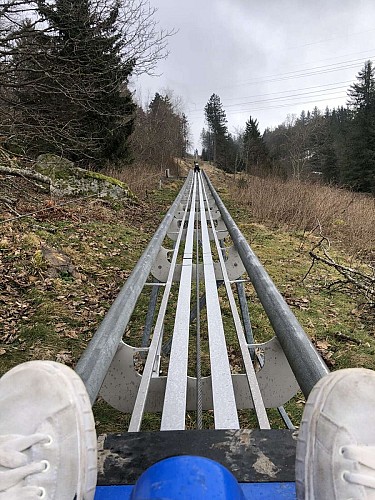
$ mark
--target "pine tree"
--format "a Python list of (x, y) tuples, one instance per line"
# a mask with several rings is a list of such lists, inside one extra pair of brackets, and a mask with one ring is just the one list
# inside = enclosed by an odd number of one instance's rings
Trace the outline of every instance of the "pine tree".
[(191, 145), (190, 138), (190, 129), (188, 119), (184, 112), (182, 113), (180, 117), (179, 124), (179, 132), (181, 143), (180, 145), (181, 149), (181, 158), (187, 157), (186, 156)]
[[(46, 123), (44, 100), (46, 96), (42, 91), (53, 85), (50, 74), (43, 71), (49, 63), (49, 55), (50, 46), (48, 38), (34, 28), (32, 21), (26, 19), (17, 32), (19, 39), (13, 50), (12, 58), (5, 67), (12, 85), (8, 93), (8, 100), (12, 114), (12, 131), (16, 137), (22, 134), (22, 140), (18, 142), (17, 146), (32, 154), (34, 149), (40, 152), (40, 148), (47, 150), (49, 146), (48, 136), (51, 130), (54, 118), (54, 113), (50, 114)], [(8, 133), (7, 128), (3, 127), (3, 133)], [(40, 133), (41, 127), (44, 133)]]
[(203, 128), (200, 137), (202, 145), (202, 156), (203, 154), (203, 149), (205, 152), (205, 156), (204, 160), (207, 161), (213, 161), (214, 157), (214, 148), (213, 135), (210, 131)]
[(351, 124), (351, 128), (347, 152), (348, 156), (347, 166), (344, 172), (344, 181), (352, 187), (357, 190), (365, 192), (375, 192), (375, 84), (374, 69), (371, 61), (367, 61), (364, 67), (357, 76), (357, 82), (351, 86), (349, 92), (350, 100), (349, 104), (354, 111), (355, 115)]
[(369, 110), (374, 107), (375, 97), (375, 92), (374, 69), (371, 61), (370, 60), (365, 63), (364, 68), (358, 73), (357, 78), (358, 81), (351, 86), (348, 92), (349, 96), (350, 96), (349, 105), (353, 107), (358, 110), (360, 109)]
[(228, 132), (226, 123), (227, 123), (226, 115), (219, 96), (213, 93), (205, 107), (205, 116), (209, 131), (212, 135), (213, 143), (213, 160), (220, 168), (227, 169), (229, 164), (228, 151)]
[(267, 155), (266, 148), (264, 141), (259, 130), (259, 125), (257, 119), (254, 119), (250, 116), (246, 123), (245, 131), (243, 138), (243, 144), (244, 152), (243, 154), (247, 172), (251, 171), (251, 167), (258, 167), (262, 161), (264, 161)]
[[(120, 54), (121, 46), (120, 36), (116, 31), (115, 25), (118, 14), (117, 2), (107, 3), (105, 11), (99, 12), (95, 3), (90, 0), (56, 0), (52, 3), (45, 0), (38, 0), (39, 11), (52, 33), (52, 46), (50, 56), (53, 61), (54, 94), (53, 105), (57, 120), (63, 122), (66, 135), (65, 144), (66, 152), (75, 159), (74, 137), (79, 129), (79, 139), (88, 146), (78, 154), (97, 159), (104, 158), (112, 159), (129, 157), (127, 138), (132, 131), (134, 116), (134, 106), (131, 95), (127, 89), (127, 83), (133, 67), (132, 62), (122, 62)], [(70, 136), (73, 141), (67, 141)]]
[(336, 109), (334, 108), (327, 119), (328, 131), (332, 138), (332, 144), (337, 161), (335, 171), (334, 177), (332, 180), (330, 175), (325, 179), (343, 184), (348, 161), (347, 158), (347, 145), (349, 141), (349, 136), (351, 131), (353, 118), (352, 113), (347, 107), (341, 106)]
[(223, 135), (227, 134), (227, 122), (226, 115), (224, 110), (219, 96), (213, 93), (205, 107), (205, 114), (207, 123), (209, 127), (212, 132), (218, 135)]
[[(129, 158), (127, 139), (132, 131), (134, 108), (132, 97), (127, 88), (128, 80), (133, 68), (134, 61), (124, 59), (121, 53), (124, 41), (117, 25), (119, 3), (115, 0), (38, 0), (30, 2), (20, 1), (8, 3), (8, 11), (0, 10), (0, 27), (5, 26), (3, 16), (7, 17), (6, 30), (0, 29), (0, 62), (3, 70), (0, 75), (1, 104), (6, 102), (7, 110), (12, 119), (0, 117), (1, 133), (11, 138), (11, 146), (24, 151), (32, 156), (45, 152), (54, 152), (75, 160), (81, 160), (99, 167), (105, 159)], [(8, 89), (5, 97), (3, 87)]]
[(315, 119), (311, 129), (309, 145), (310, 153), (310, 158), (309, 162), (311, 170), (317, 174), (321, 174), (325, 182), (330, 183), (337, 183), (339, 179), (339, 174), (338, 170), (336, 152), (335, 152), (333, 135), (330, 129), (330, 121), (326, 111), (325, 117), (319, 116)]

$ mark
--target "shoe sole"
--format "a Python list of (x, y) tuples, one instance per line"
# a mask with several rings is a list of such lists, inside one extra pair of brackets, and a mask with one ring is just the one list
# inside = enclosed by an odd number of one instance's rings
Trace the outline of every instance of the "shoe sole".
[(314, 463), (315, 459), (315, 439), (317, 423), (321, 414), (324, 404), (328, 395), (337, 383), (347, 376), (352, 374), (354, 370), (363, 371), (360, 367), (359, 369), (345, 369), (334, 372), (325, 376), (315, 385), (310, 394), (306, 403), (302, 418), (297, 441), (295, 470), (296, 478), (296, 492), (298, 500), (315, 500), (314, 489), (312, 480), (313, 474), (309, 473), (309, 463)]
[(79, 455), (78, 460), (79, 465), (78, 470), (77, 490), (75, 500), (93, 500), (95, 493), (97, 478), (97, 440), (94, 420), (90, 401), (84, 384), (80, 377), (70, 368), (65, 365), (52, 361), (38, 361), (25, 362), (12, 370), (23, 370), (29, 364), (37, 365), (42, 370), (46, 370), (50, 375), (54, 375), (62, 380), (67, 392), (72, 400), (76, 410), (75, 414), (77, 426), (78, 448)]
[(67, 366), (55, 362), (51, 362), (58, 372), (64, 379), (67, 385), (71, 388), (70, 392), (73, 397), (77, 410), (76, 414), (80, 439), (79, 460), (80, 465), (79, 470), (77, 490), (77, 500), (91, 500), (94, 498), (97, 479), (97, 440), (93, 415), (90, 401), (84, 384), (79, 376)]
[(94, 498), (97, 479), (97, 438), (91, 404), (84, 384), (81, 378), (72, 370), (64, 365), (56, 363), (58, 369), (63, 375), (66, 381), (71, 383), (72, 391), (77, 409), (77, 418), (80, 431), (80, 465), (82, 462), (82, 467), (80, 467), (78, 482), (77, 500), (91, 500)]

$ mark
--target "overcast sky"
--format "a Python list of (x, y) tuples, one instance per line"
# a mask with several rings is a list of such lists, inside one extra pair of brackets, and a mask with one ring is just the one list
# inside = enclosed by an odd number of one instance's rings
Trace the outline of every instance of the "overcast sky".
[(311, 110), (315, 105), (324, 110), (327, 104), (330, 108), (346, 103), (346, 92), (367, 59), (375, 60), (375, 0), (151, 0), (151, 4), (158, 9), (156, 16), (162, 28), (169, 29), (175, 28), (178, 32), (169, 41), (170, 56), (158, 65), (159, 77), (143, 76), (135, 83), (138, 95), (145, 101), (156, 92), (166, 88), (171, 89), (182, 98), (192, 131), (194, 145), (200, 148), (199, 136), (204, 124), (204, 107), (213, 92), (219, 95), (227, 115), (229, 132), (234, 132), (245, 124), (250, 115), (258, 119), (261, 131), (268, 127), (273, 127), (283, 122), (288, 114), (300, 114), (302, 109)]

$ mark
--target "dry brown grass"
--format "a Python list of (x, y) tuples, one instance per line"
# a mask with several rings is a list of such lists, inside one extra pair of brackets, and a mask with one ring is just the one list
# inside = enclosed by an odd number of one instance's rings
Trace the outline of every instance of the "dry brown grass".
[(275, 224), (308, 232), (320, 233), (344, 248), (348, 254), (357, 256), (373, 261), (375, 257), (375, 198), (369, 195), (365, 195), (315, 183), (310, 183), (294, 180), (283, 181), (277, 178), (262, 178), (250, 176), (245, 176), (232, 181), (227, 184), (231, 198), (244, 207), (249, 208), (254, 219), (258, 222)]
[(152, 167), (140, 164), (134, 164), (130, 166), (127, 166), (120, 170), (108, 168), (105, 173), (105, 174), (120, 180), (128, 185), (132, 192), (142, 199), (147, 193), (147, 192), (157, 188), (162, 174), (161, 173), (160, 168)]
[(161, 179), (165, 179), (165, 173), (168, 168), (170, 176), (177, 177), (180, 175), (186, 175), (186, 168), (187, 162), (182, 160), (168, 160), (163, 167), (148, 165), (139, 163), (135, 163), (131, 166), (127, 166), (121, 169), (108, 168), (105, 172), (105, 174), (118, 179), (126, 183), (130, 187), (131, 191), (141, 198), (147, 197), (147, 193), (157, 188), (158, 188)]

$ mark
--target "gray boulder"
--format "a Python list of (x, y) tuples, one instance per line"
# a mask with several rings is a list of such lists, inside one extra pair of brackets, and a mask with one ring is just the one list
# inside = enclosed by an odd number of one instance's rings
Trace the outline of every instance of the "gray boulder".
[(102, 174), (77, 167), (70, 161), (52, 154), (43, 154), (38, 157), (34, 167), (35, 171), (51, 179), (51, 194), (56, 197), (81, 196), (95, 194), (99, 197), (107, 197), (113, 199), (136, 198), (127, 185), (119, 180)]

